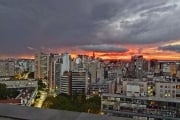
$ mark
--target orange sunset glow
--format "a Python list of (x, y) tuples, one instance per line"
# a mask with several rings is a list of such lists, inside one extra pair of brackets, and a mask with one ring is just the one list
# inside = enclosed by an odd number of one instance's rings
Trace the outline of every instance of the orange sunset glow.
[[(72, 51), (68, 48), (54, 49), (52, 48), (49, 52), (49, 48), (45, 49), (42, 51), (40, 52), (51, 53), (67, 53), (71, 54), (72, 58), (74, 58), (78, 55), (85, 55), (92, 56), (94, 52), (96, 58), (107, 59), (111, 59), (126, 60), (130, 60), (131, 58), (131, 56), (136, 55), (138, 54), (143, 55), (144, 58), (148, 60), (152, 59), (165, 60), (180, 60), (180, 53), (178, 52), (173, 51), (161, 50), (160, 51), (159, 46), (177, 45), (179, 45), (180, 43), (179, 39), (178, 41), (174, 41), (158, 44), (158, 46), (155, 45), (157, 44), (139, 45), (124, 45), (124, 47), (128, 50), (124, 52), (113, 52), (109, 51), (103, 52), (104, 51), (99, 51), (93, 50), (95, 51), (90, 50), (86, 51), (81, 49), (77, 47), (74, 47)], [(30, 54), (15, 55), (11, 56), (4, 55), (0, 56), (2, 58), (17, 58), (30, 59), (34, 59), (34, 55), (39, 51), (32, 51), (32, 53)]]
[[(148, 60), (152, 59), (165, 60), (180, 60), (180, 53), (171, 51), (166, 51), (158, 50), (158, 48), (156, 47), (144, 48), (140, 50), (139, 49), (137, 46), (133, 48), (133, 46), (130, 47), (127, 52), (107, 52), (90, 51), (85, 51), (81, 50), (69, 51), (67, 52), (71, 54), (72, 58), (75, 58), (78, 54), (92, 56), (93, 54), (93, 52), (95, 53), (95, 57), (97, 58), (108, 59), (113, 59), (126, 60), (130, 60), (131, 58), (131, 56), (139, 54), (143, 55), (144, 58)], [(34, 54), (36, 53), (34, 53), (30, 55), (23, 55), (11, 56), (7, 56), (6, 57), (17, 58), (30, 59), (34, 59)], [(56, 53), (60, 53), (64, 53), (64, 50), (60, 50), (59, 52), (56, 51)]]

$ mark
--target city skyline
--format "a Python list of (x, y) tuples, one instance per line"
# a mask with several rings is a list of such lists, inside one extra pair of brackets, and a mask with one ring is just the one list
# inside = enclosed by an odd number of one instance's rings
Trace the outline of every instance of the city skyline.
[(60, 53), (67, 52), (74, 54), (81, 54), (92, 55), (92, 52), (95, 52), (97, 57), (100, 57), (106, 59), (130, 59), (131, 56), (137, 54), (142, 54), (146, 59), (179, 60), (180, 58), (180, 33), (179, 35), (180, 27), (179, 15), (180, 9), (180, 1), (174, 0), (153, 0), (149, 1), (143, 0), (110, 0), (112, 1), (106, 0), (101, 1), (97, 0), (79, 0), (75, 1), (59, 0), (51, 0), (22, 1), (14, 0), (15, 1), (2, 0), (0, 3), (0, 37), (1, 41), (0, 48), (0, 57), (16, 57), (33, 58), (35, 52), (39, 51), (48, 52), (56, 52)]

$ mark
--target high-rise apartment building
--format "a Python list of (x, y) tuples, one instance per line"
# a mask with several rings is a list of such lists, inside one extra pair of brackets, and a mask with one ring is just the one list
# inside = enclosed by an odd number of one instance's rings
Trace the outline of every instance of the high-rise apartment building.
[(61, 67), (61, 74), (62, 76), (65, 71), (70, 71), (71, 69), (71, 58), (70, 54), (66, 53), (64, 53), (63, 55), (62, 53)]
[(60, 91), (60, 86), (61, 72), (61, 60), (62, 60), (60, 56), (56, 61), (55, 66), (55, 90), (58, 94)]
[(64, 74), (65, 75), (61, 76), (60, 85), (60, 93), (64, 93), (70, 95), (79, 95), (86, 94), (87, 92), (88, 87), (90, 82), (90, 78), (87, 72), (73, 72), (69, 71), (71, 72), (64, 72)]
[(144, 60), (142, 55), (134, 55), (136, 56), (132, 56), (131, 60), (134, 66), (135, 77), (136, 76), (138, 78), (142, 78), (143, 74), (143, 62)]
[(59, 90), (61, 94), (64, 93), (62, 94), (72, 95), (72, 91), (71, 87), (72, 89), (71, 85), (71, 81), (72, 81), (71, 77), (71, 73), (69, 72), (63, 72), (65, 73), (61, 76), (60, 83), (60, 90)]
[(86, 94), (87, 93), (88, 83), (90, 82), (90, 78), (88, 77), (88, 73), (86, 72), (73, 72), (71, 73), (72, 79), (71, 83), (72, 89), (72, 94)]
[[(58, 70), (59, 71), (60, 71), (59, 66), (57, 69), (57, 65), (56, 62), (58, 62), (58, 58), (59, 60), (61, 56), (59, 54), (55, 54), (51, 53), (49, 57), (49, 66), (48, 81), (48, 88), (51, 90), (55, 90), (56, 86), (56, 81), (55, 83), (56, 79)], [(59, 76), (60, 78), (60, 75)]]
[(46, 78), (47, 79), (48, 78), (49, 64), (49, 55), (44, 53), (39, 53), (35, 55), (35, 79), (42, 79)]

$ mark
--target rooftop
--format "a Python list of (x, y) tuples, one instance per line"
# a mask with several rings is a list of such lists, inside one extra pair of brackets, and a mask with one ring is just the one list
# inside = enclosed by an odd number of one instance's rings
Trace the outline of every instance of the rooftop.
[(20, 104), (21, 103), (21, 99), (8, 99), (4, 100), (0, 100), (0, 103), (5, 103), (8, 104), (6, 103), (13, 104)]
[(116, 97), (124, 98), (128, 98), (132, 99), (133, 97), (133, 99), (146, 100), (160, 101), (163, 102), (171, 102), (180, 103), (180, 100), (179, 99), (171, 98), (162, 98), (164, 99), (157, 97), (137, 97), (133, 96), (132, 98), (132, 96), (128, 96), (117, 94), (113, 94), (103, 93), (104, 94), (101, 96), (114, 97), (118, 98)]
[(130, 118), (125, 118), (115, 117), (104, 115), (103, 116), (99, 115), (84, 113), (77, 112), (65, 111), (60, 110), (46, 109), (41, 109), (37, 108), (29, 107), (14, 105), (4, 104), (0, 104), (0, 118), (4, 118), (4, 120), (8, 119), (17, 120), (15, 119), (36, 120), (133, 120)]

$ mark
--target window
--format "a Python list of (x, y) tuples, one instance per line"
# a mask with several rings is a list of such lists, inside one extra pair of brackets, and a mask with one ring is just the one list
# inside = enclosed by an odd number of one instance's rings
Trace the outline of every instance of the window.
[(176, 85), (176, 89), (180, 89), (180, 85)]
[(176, 97), (180, 97), (180, 94), (176, 94)]
[(175, 93), (172, 93), (172, 98), (175, 98)]

